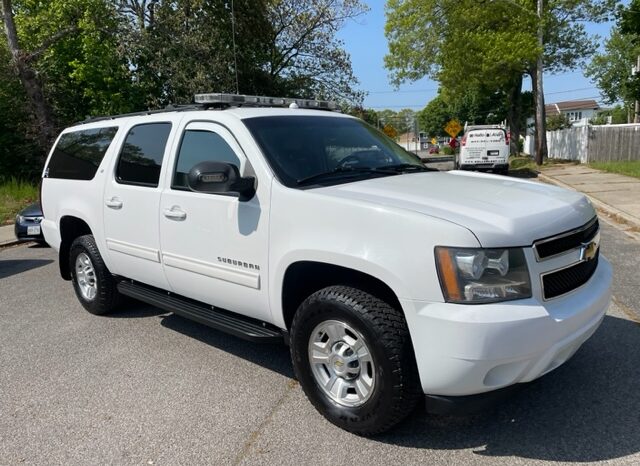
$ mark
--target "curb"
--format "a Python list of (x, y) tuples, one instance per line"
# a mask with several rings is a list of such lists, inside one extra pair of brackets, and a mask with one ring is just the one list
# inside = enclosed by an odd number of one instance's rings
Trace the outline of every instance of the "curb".
[(14, 239), (2, 242), (0, 242), (0, 249), (1, 249), (14, 246), (20, 244), (21, 244), (21, 242), (14, 238)]
[[(615, 221), (619, 223), (625, 224), (635, 231), (640, 231), (640, 220), (618, 209), (595, 198), (585, 193), (582, 193), (591, 201), (595, 208)], [(570, 185), (560, 181), (548, 175), (538, 172), (538, 177), (541, 181), (575, 191), (580, 192), (579, 190)]]

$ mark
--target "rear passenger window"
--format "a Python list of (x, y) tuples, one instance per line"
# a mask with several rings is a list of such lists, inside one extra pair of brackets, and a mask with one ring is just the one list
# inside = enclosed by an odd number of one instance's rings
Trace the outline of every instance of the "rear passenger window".
[(76, 131), (64, 134), (60, 138), (54, 150), (44, 175), (49, 178), (55, 178), (79, 180), (92, 180), (118, 129), (117, 127), (105, 127)]
[(230, 163), (240, 168), (241, 164), (239, 159), (233, 150), (223, 138), (218, 134), (214, 132), (203, 130), (187, 130), (184, 134), (181, 144), (173, 179), (172, 188), (182, 190), (189, 190), (187, 182), (187, 176), (189, 171), (197, 164), (204, 161), (223, 162)]
[(116, 171), (116, 178), (118, 182), (125, 184), (132, 184), (151, 187), (157, 187), (158, 185), (161, 167), (166, 145), (171, 129), (171, 123), (149, 123), (135, 126), (130, 130), (122, 147)]

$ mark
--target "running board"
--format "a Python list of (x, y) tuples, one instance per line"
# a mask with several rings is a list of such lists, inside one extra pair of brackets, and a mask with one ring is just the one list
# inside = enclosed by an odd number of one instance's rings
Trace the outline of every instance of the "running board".
[(284, 343), (283, 332), (273, 325), (204, 304), (166, 291), (129, 281), (120, 281), (117, 286), (120, 293), (146, 303), (224, 332), (253, 342), (276, 343)]

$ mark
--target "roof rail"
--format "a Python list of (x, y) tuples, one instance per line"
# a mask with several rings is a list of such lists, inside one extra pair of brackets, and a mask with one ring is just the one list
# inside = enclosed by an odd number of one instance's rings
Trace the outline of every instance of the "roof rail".
[(161, 113), (186, 111), (195, 110), (204, 110), (208, 108), (208, 106), (200, 104), (176, 105), (169, 104), (165, 108), (159, 109), (128, 113), (106, 116), (88, 117), (84, 120), (76, 124), (83, 124), (93, 122), (111, 120), (128, 117), (149, 115)]

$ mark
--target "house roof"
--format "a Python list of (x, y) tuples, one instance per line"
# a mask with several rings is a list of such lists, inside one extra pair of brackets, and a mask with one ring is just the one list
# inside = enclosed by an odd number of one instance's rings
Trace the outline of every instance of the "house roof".
[(595, 100), (573, 100), (571, 101), (565, 101), (548, 104), (545, 107), (546, 113), (550, 115), (557, 115), (563, 112), (567, 112), (571, 111), (580, 110), (591, 109), (596, 110), (600, 108)]

